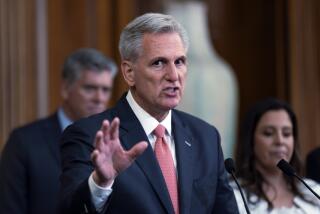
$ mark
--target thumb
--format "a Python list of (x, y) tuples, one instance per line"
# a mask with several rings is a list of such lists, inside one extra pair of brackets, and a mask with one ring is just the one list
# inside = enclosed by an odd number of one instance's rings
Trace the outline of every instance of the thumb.
[(132, 160), (137, 158), (139, 156), (145, 151), (148, 146), (148, 143), (146, 141), (142, 141), (132, 147), (128, 152), (128, 154)]

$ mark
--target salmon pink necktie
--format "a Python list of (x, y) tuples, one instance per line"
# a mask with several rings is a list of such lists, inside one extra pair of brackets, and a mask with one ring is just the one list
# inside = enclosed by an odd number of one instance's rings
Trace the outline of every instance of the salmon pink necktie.
[(159, 164), (166, 183), (175, 213), (178, 214), (179, 212), (178, 194), (177, 187), (177, 183), (176, 172), (172, 156), (168, 146), (164, 138), (165, 131), (165, 127), (159, 124), (153, 132), (156, 137), (155, 146), (154, 151)]

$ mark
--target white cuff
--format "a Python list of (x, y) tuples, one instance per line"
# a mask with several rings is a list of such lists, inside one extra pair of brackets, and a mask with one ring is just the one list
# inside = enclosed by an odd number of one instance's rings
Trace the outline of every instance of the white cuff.
[(114, 182), (113, 180), (109, 186), (105, 187), (101, 187), (96, 184), (93, 179), (93, 174), (91, 174), (88, 180), (88, 183), (91, 195), (91, 199), (95, 207), (98, 212), (102, 211), (104, 205), (112, 192), (112, 186)]

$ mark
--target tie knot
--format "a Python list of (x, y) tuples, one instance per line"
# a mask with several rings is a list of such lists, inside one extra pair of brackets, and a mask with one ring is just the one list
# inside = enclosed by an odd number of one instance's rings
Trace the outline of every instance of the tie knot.
[(165, 131), (165, 127), (160, 124), (154, 129), (153, 133), (154, 133), (156, 137), (160, 138), (164, 137)]

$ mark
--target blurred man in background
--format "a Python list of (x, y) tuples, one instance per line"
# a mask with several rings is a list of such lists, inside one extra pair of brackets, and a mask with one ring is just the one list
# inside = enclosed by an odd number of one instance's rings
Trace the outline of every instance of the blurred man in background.
[(59, 139), (63, 130), (74, 121), (84, 117), (99, 113), (105, 110), (111, 95), (113, 84), (113, 80), (117, 72), (117, 67), (114, 61), (108, 58), (98, 51), (94, 49), (84, 48), (76, 51), (69, 56), (65, 61), (62, 71), (62, 80), (61, 91), (62, 101), (61, 105), (53, 115), (26, 125), (20, 128), (13, 130), (3, 151), (0, 162), (0, 213), (21, 214), (25, 213), (40, 214), (44, 214), (57, 213), (56, 208), (58, 203), (59, 183), (59, 178), (61, 169), (59, 143)]
[(310, 178), (320, 183), (320, 173), (319, 169), (320, 165), (320, 147), (318, 147), (310, 152), (307, 156), (306, 161), (306, 177)]

